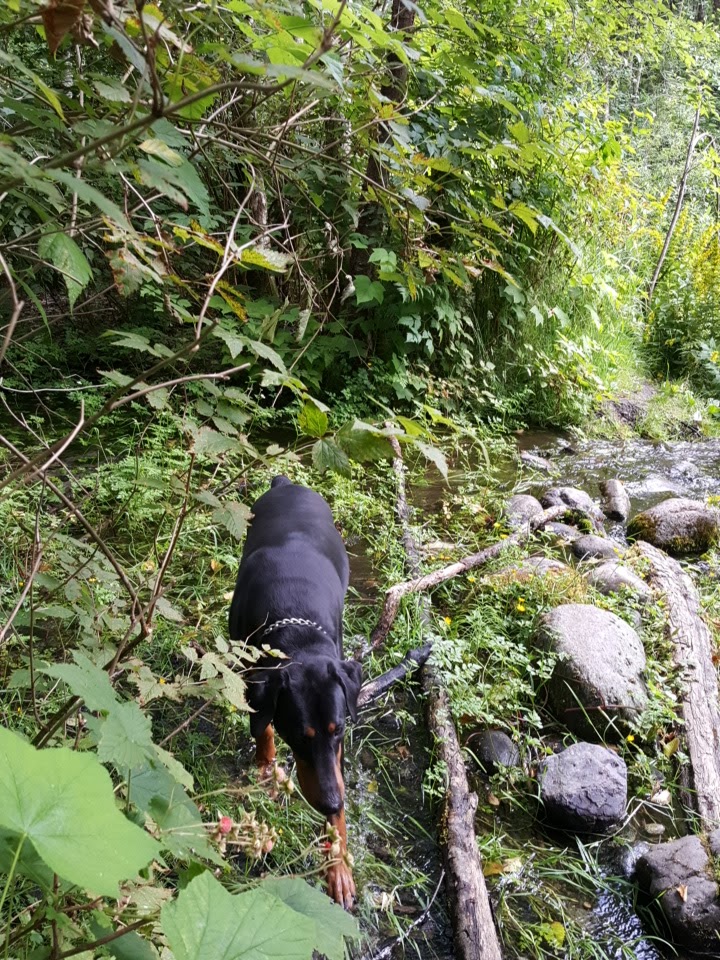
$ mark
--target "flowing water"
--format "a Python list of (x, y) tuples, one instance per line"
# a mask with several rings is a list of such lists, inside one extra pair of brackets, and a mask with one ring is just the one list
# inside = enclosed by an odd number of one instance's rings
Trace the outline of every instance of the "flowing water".
[[(720, 494), (720, 440), (694, 442), (610, 441), (580, 441), (559, 433), (534, 431), (518, 436), (518, 449), (538, 454), (552, 461), (553, 473), (545, 476), (514, 461), (499, 465), (499, 487), (538, 494), (551, 486), (577, 486), (597, 498), (601, 481), (613, 478), (622, 479), (631, 498), (633, 515), (671, 496), (695, 498)], [(373, 853), (396, 864), (402, 860), (430, 878), (433, 887), (440, 873), (439, 853), (434, 842), (435, 828), (431, 814), (421, 804), (421, 783), (428, 744), (417, 726), (407, 725), (400, 739), (397, 712), (419, 716), (420, 704), (397, 702), (397, 696), (413, 698), (413, 693), (397, 693), (393, 711), (369, 711), (364, 715), (366, 739), (363, 750), (356, 750), (351, 776), (361, 818), (358, 842), (374, 846)], [(631, 885), (626, 881), (633, 854), (610, 841), (602, 846), (598, 859), (601, 878), (593, 904), (571, 904), (572, 891), (568, 892), (568, 912), (579, 917), (599, 956), (608, 960), (683, 960), (684, 954), (666, 946), (654, 932), (644, 928), (634, 908)], [(425, 922), (418, 925), (413, 941), (399, 944), (384, 956), (394, 958), (415, 957), (453, 960), (450, 926), (439, 895)], [(419, 519), (437, 510), (450, 491), (459, 489), (467, 479), (461, 470), (451, 470), (449, 487), (433, 479), (411, 491)], [(360, 544), (350, 545), (352, 584), (357, 591), (357, 602), (377, 603), (379, 592), (372, 565)], [(508, 815), (501, 829), (518, 844), (541, 835), (541, 829), (530, 820)], [(376, 765), (368, 745), (386, 751), (390, 742), (397, 760), (375, 780)], [(581, 862), (570, 837), (557, 839), (557, 852)], [(628, 827), (623, 838), (628, 845), (646, 840)], [(621, 526), (608, 525), (610, 536), (623, 537)], [(664, 839), (671, 838), (674, 824), (668, 817)], [(387, 836), (395, 836), (395, 842), (388, 845)], [(374, 957), (378, 948), (364, 955)], [(554, 842), (545, 835), (542, 842)]]

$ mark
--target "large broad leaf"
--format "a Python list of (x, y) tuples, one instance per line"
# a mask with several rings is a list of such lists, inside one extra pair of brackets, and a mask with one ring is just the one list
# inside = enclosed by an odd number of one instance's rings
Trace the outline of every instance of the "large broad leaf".
[(92, 662), (86, 655), (79, 651), (73, 651), (74, 664), (54, 664), (44, 668), (42, 672), (66, 682), (75, 695), (82, 698), (90, 710), (108, 712), (118, 703), (118, 698), (107, 672)]
[(328, 426), (328, 416), (311, 398), (304, 402), (298, 417), (298, 425), (303, 433), (309, 436), (319, 438), (323, 436), (327, 432)]
[(63, 879), (104, 896), (117, 896), (119, 883), (137, 874), (158, 852), (157, 842), (125, 818), (117, 807), (110, 777), (94, 756), (75, 752), (65, 748), (38, 750), (10, 731), (0, 728), (0, 826), (30, 843), (45, 863)]
[(320, 890), (311, 886), (301, 878), (293, 877), (279, 877), (267, 879), (263, 882), (262, 887), (297, 912), (315, 922), (315, 949), (328, 960), (345, 960), (344, 937), (355, 939), (361, 935), (356, 920)]
[(429, 461), (434, 464), (445, 480), (448, 478), (448, 465), (445, 457), (441, 450), (427, 443), (415, 439), (415, 444), (425, 457)]
[(321, 474), (328, 470), (347, 477), (351, 477), (351, 465), (348, 456), (337, 444), (330, 440), (319, 439), (313, 446), (312, 451), (313, 465)]
[(181, 784), (159, 763), (151, 761), (133, 771), (129, 781), (129, 793), (130, 801), (153, 820), (160, 831), (160, 844), (175, 856), (185, 860), (201, 857), (219, 864), (225, 863), (210, 842), (198, 808), (190, 798)]
[(128, 769), (141, 764), (154, 752), (150, 719), (142, 713), (138, 704), (133, 701), (116, 704), (102, 725), (98, 747), (98, 756), (101, 761), (114, 763), (120, 770)]
[(244, 504), (233, 501), (226, 501), (225, 503), (217, 507), (213, 512), (212, 516), (215, 521), (223, 525), (235, 539), (241, 540), (245, 533), (248, 523), (252, 516), (250, 509)]
[(65, 282), (71, 307), (75, 304), (76, 300), (91, 280), (93, 275), (89, 264), (81, 249), (73, 239), (64, 233), (58, 230), (45, 232), (38, 243), (38, 254), (40, 258), (47, 261), (61, 273)]
[(355, 420), (345, 424), (337, 434), (336, 439), (340, 447), (354, 460), (359, 462), (392, 459), (394, 452), (389, 437), (381, 430), (360, 420)]
[(259, 888), (233, 896), (207, 871), (192, 880), (175, 901), (164, 907), (161, 916), (161, 923), (175, 960), (287, 960), (311, 960), (314, 946), (315, 923), (289, 907), (276, 897)]

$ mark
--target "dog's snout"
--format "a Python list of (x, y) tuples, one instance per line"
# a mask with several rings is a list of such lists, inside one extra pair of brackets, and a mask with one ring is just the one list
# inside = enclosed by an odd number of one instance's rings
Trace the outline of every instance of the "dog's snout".
[(343, 805), (343, 801), (339, 793), (335, 794), (331, 794), (321, 797), (317, 807), (320, 813), (327, 817), (335, 815), (339, 813)]

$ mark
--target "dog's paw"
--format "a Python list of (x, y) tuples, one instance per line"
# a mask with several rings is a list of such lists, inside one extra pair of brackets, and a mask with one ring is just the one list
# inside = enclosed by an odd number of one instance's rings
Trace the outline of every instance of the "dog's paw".
[(331, 898), (347, 910), (351, 910), (355, 904), (356, 891), (351, 870), (348, 864), (343, 860), (339, 860), (328, 865), (326, 872), (326, 879), (328, 887), (328, 893)]

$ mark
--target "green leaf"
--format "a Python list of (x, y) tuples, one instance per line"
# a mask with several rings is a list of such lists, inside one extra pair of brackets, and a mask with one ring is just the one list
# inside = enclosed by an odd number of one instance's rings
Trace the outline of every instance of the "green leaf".
[(314, 922), (293, 910), (276, 897), (259, 888), (232, 896), (208, 871), (192, 880), (175, 901), (165, 906), (161, 914), (161, 925), (176, 960), (294, 960), (312, 960)]
[(326, 413), (320, 409), (312, 399), (307, 399), (304, 403), (300, 411), (298, 418), (298, 426), (303, 433), (309, 436), (319, 438), (323, 436), (327, 432), (328, 426), (328, 417)]
[(128, 821), (117, 808), (111, 778), (94, 756), (65, 748), (38, 750), (10, 731), (0, 728), (0, 825), (31, 844), (46, 864), (63, 879), (102, 896), (117, 897), (119, 883), (137, 874), (158, 853), (158, 844), (138, 827)]
[(148, 717), (143, 714), (138, 704), (134, 700), (114, 705), (106, 720), (100, 726), (100, 739), (97, 750), (99, 759), (104, 762), (111, 762), (121, 771), (141, 765), (153, 751), (151, 723)]
[(381, 430), (359, 420), (355, 420), (345, 424), (336, 435), (337, 444), (353, 459), (360, 462), (392, 459), (394, 452), (388, 436), (384, 434)]
[(111, 200), (84, 179), (76, 177), (66, 170), (54, 169), (44, 171), (46, 177), (64, 184), (71, 192), (76, 194), (81, 201), (93, 205), (111, 221), (130, 233), (135, 233), (121, 209)]
[(313, 446), (312, 453), (313, 465), (321, 474), (328, 470), (347, 477), (351, 477), (351, 466), (349, 458), (337, 444), (330, 440), (319, 439)]
[(247, 345), (255, 355), (270, 362), (274, 366), (284, 375), (287, 371), (284, 362), (278, 353), (269, 345), (257, 340), (246, 340)]
[(94, 80), (93, 85), (100, 97), (110, 102), (125, 103), (130, 103), (132, 98), (128, 90), (118, 81), (106, 79), (104, 81)]
[(375, 302), (382, 304), (384, 299), (384, 287), (382, 283), (378, 281), (371, 281), (369, 277), (365, 275), (359, 275), (354, 278), (356, 301), (358, 305)]
[(292, 260), (291, 256), (270, 249), (255, 247), (244, 248), (241, 252), (240, 261), (244, 266), (251, 267), (257, 267), (275, 272), (284, 272)]
[(140, 149), (149, 154), (158, 157), (173, 167), (183, 166), (184, 160), (183, 156), (174, 151), (163, 141), (157, 138), (149, 138), (138, 145)]
[(199, 456), (204, 456), (215, 459), (223, 455), (229, 451), (237, 449), (237, 442), (225, 436), (209, 427), (201, 427), (194, 432), (193, 450)]
[(429, 444), (416, 440), (414, 440), (415, 446), (420, 450), (427, 460), (431, 462), (439, 471), (446, 481), (448, 478), (448, 468), (447, 461), (443, 453), (437, 448)]
[(328, 960), (345, 960), (345, 948), (344, 941), (346, 937), (356, 939), (361, 935), (357, 921), (346, 911), (334, 902), (325, 894), (299, 877), (274, 877), (263, 881), (262, 888), (270, 893), (298, 913), (315, 922), (315, 949)]
[[(130, 931), (107, 944), (104, 949), (116, 960), (158, 960), (159, 955), (154, 945), (134, 931)], [(98, 923), (96, 933), (99, 938), (113, 931), (103, 930)]]
[(226, 528), (230, 534), (238, 540), (243, 538), (248, 523), (252, 516), (250, 509), (244, 504), (234, 501), (227, 501), (215, 509), (212, 514), (213, 520)]
[(198, 808), (175, 777), (160, 763), (153, 761), (138, 769), (133, 770), (129, 782), (130, 800), (137, 808), (151, 817), (161, 832), (159, 844), (175, 856), (186, 860), (200, 857), (223, 865), (222, 859), (210, 842)]
[(64, 681), (70, 688), (74, 695), (81, 698), (90, 710), (95, 711), (110, 712), (118, 703), (118, 697), (113, 687), (107, 672), (95, 664), (83, 653), (77, 650), (72, 653), (75, 664), (56, 664), (42, 668), (42, 672)]
[(92, 271), (88, 262), (82, 251), (75, 241), (65, 233), (51, 229), (43, 234), (38, 244), (38, 256), (53, 265), (63, 276), (67, 289), (70, 306), (73, 307), (77, 299), (93, 277)]

